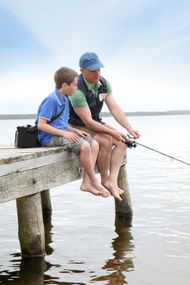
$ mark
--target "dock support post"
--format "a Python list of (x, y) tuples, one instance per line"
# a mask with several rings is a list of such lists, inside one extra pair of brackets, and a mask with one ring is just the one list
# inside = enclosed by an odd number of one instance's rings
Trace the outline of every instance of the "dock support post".
[(119, 172), (118, 179), (118, 184), (120, 188), (124, 190), (124, 192), (122, 195), (122, 202), (121, 202), (116, 199), (115, 200), (115, 209), (116, 215), (120, 220), (129, 221), (129, 222), (133, 220), (132, 219), (133, 214), (131, 201), (129, 191), (129, 189), (127, 177), (127, 171), (125, 165), (122, 165)]
[(18, 232), (20, 243), (22, 255), (24, 257), (41, 256), (45, 256), (45, 239), (43, 219), (42, 211), (41, 198), (41, 193), (35, 193), (37, 194), (30, 195), (22, 198), (18, 198), (16, 202), (17, 202), (18, 227)]
[(41, 192), (42, 210), (44, 215), (50, 215), (52, 213), (52, 209), (51, 202), (50, 193), (49, 189), (47, 189)]

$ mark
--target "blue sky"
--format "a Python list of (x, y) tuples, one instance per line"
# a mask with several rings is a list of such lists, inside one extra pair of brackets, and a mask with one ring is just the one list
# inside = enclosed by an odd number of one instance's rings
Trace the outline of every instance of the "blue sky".
[(54, 89), (53, 74), (60, 66), (69, 66), (79, 71), (78, 62), (80, 55), (87, 51), (93, 51), (97, 53), (105, 66), (102, 70), (102, 74), (112, 83), (113, 93), (124, 111), (149, 111), (185, 109), (190, 109), (190, 13), (190, 0), (184, 0), (99, 0), (95, 1), (85, 0), (76, 1), (66, 0), (0, 0), (0, 93), (1, 99), (0, 114), (19, 113), (36, 113), (38, 106), (42, 99)]

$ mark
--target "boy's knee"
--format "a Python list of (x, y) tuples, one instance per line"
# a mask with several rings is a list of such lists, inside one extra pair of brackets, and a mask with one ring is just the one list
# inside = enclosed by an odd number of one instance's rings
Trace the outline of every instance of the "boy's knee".
[(81, 151), (85, 151), (86, 152), (90, 151), (90, 144), (86, 141), (82, 143), (81, 146)]

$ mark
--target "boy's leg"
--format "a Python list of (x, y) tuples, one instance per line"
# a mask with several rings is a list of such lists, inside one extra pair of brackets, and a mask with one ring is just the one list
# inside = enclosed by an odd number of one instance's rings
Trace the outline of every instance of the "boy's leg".
[[(55, 136), (53, 136), (49, 143), (43, 146), (51, 147), (56, 146), (65, 146), (67, 150), (73, 151), (76, 155), (80, 155), (80, 159), (81, 163), (85, 170), (85, 181), (83, 178), (83, 184), (82, 182), (81, 190), (91, 192), (92, 194), (102, 196), (102, 192), (101, 192), (94, 187), (93, 186), (91, 182), (92, 178), (94, 184), (96, 181), (96, 177), (95, 175), (93, 162), (91, 157), (91, 153), (90, 144), (87, 142), (82, 138), (81, 138), (76, 142), (71, 142), (67, 139), (63, 137)], [(89, 140), (90, 143), (92, 142), (92, 139), (88, 138), (85, 140)], [(98, 149), (97, 150), (96, 156), (97, 158)], [(90, 180), (89, 175), (91, 178)], [(87, 174), (88, 171), (88, 176)], [(98, 147), (98, 143), (97, 146)]]
[[(71, 125), (71, 126), (84, 131), (88, 132), (94, 139), (98, 141), (99, 145), (99, 151), (97, 159), (97, 164), (101, 177), (101, 181), (103, 185), (105, 181), (107, 181), (110, 170), (110, 161), (113, 143), (113, 138), (109, 135), (102, 133), (97, 133), (89, 129), (84, 126), (77, 126)], [(111, 126), (107, 125), (105, 125), (109, 127)]]
[(99, 195), (104, 197), (108, 197), (110, 195), (109, 191), (102, 186), (98, 181), (96, 177), (96, 175), (94, 171), (94, 167), (99, 149), (98, 144), (95, 140), (91, 144), (91, 145), (86, 142), (85, 142), (81, 145), (80, 152), (80, 160), (85, 170), (83, 181), (81, 185), (81, 190), (84, 191), (90, 192), (95, 195)]

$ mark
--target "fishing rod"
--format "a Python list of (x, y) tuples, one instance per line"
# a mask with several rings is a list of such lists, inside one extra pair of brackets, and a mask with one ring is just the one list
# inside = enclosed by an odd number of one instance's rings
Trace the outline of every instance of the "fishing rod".
[[(135, 141), (131, 141), (127, 140), (124, 143), (130, 148), (134, 148), (138, 145), (139, 145), (150, 150), (165, 156), (173, 160), (175, 160), (179, 162), (187, 165), (190, 166), (190, 163), (188, 163), (182, 160), (168, 154), (162, 152), (150, 147)], [(132, 139), (133, 139), (132, 137), (128, 135), (129, 138)]]

